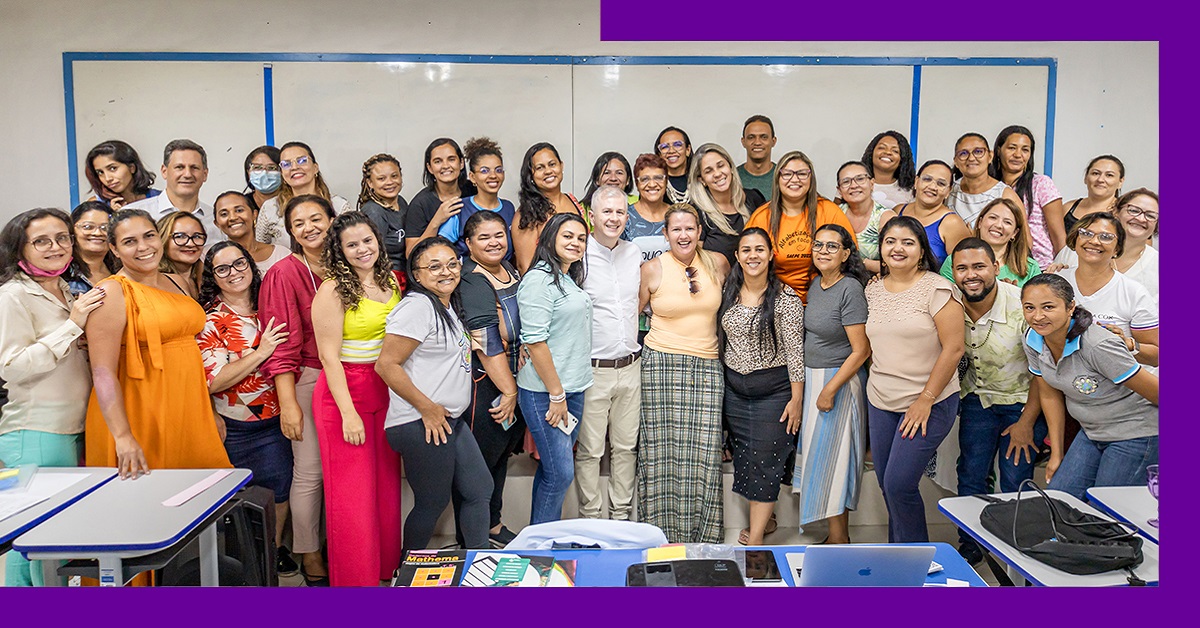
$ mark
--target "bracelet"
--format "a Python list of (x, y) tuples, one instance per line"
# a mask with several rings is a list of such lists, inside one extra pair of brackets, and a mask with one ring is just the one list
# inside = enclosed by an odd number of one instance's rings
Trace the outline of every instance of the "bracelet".
[(510, 394), (508, 393), (502, 393), (502, 394), (505, 398), (509, 398), (514, 397), (518, 395), (518, 392), (514, 392)]
[(921, 395), (927, 397), (931, 400), (936, 400), (937, 396), (925, 389), (923, 389)]
[(549, 401), (552, 403), (560, 403), (566, 401), (566, 395), (565, 390), (562, 394), (558, 395), (549, 395)]

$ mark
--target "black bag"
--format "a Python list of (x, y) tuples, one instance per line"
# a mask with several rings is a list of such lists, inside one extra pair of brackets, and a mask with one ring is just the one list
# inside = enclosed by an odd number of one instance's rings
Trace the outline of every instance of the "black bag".
[[(1049, 496), (1031, 480), (1024, 480), (1018, 490), (1017, 500), (1004, 500), (986, 495), (977, 496), (991, 503), (984, 507), (980, 517), (984, 528), (1024, 554), (1059, 570), (1076, 575), (1092, 575), (1122, 569), (1128, 571), (1130, 584), (1145, 585), (1131, 570), (1143, 562), (1142, 541), (1135, 527), (1082, 512), (1062, 501)], [(1022, 500), (1021, 492), (1027, 484), (1041, 496)]]

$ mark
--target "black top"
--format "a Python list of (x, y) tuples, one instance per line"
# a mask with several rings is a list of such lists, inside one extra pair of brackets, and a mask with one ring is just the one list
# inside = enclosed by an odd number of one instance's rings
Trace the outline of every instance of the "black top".
[(435, 188), (426, 187), (416, 194), (409, 205), (405, 220), (404, 226), (407, 237), (420, 237), (429, 225), (442, 202), (437, 193)]
[[(735, 253), (739, 235), (730, 235), (713, 226), (703, 212), (699, 212), (701, 221), (701, 233), (700, 237), (705, 250), (724, 255), (732, 267), (736, 262)], [(760, 191), (748, 187), (745, 191), (746, 198), (745, 206), (749, 214), (753, 214), (755, 210), (767, 202)], [(745, 219), (739, 214), (730, 215), (726, 214), (726, 218), (734, 230), (739, 234), (745, 228)]]
[(399, 195), (398, 200), (399, 210), (391, 210), (370, 199), (359, 209), (368, 216), (383, 236), (384, 248), (393, 265), (393, 269), (407, 274), (407, 263), (405, 251), (405, 224), (410, 207), (403, 197)]
[[(463, 316), (469, 329), (473, 331), (499, 325), (501, 314), (505, 319), (503, 342), (507, 345), (510, 367), (515, 374), (519, 355), (519, 343), (520, 325), (516, 294), (519, 283), (515, 281), (509, 286), (497, 289), (493, 285), (484, 272), (475, 272), (479, 265), (469, 257), (464, 257), (460, 283), (458, 289), (462, 305)], [(519, 274), (509, 262), (503, 260), (501, 264), (511, 277), (518, 278)], [(496, 355), (485, 347), (485, 354)]]
[(1074, 212), (1078, 205), (1081, 203), (1082, 199), (1078, 199), (1072, 204), (1064, 215), (1064, 221), (1065, 231), (1068, 235), (1080, 219), (1075, 216)]

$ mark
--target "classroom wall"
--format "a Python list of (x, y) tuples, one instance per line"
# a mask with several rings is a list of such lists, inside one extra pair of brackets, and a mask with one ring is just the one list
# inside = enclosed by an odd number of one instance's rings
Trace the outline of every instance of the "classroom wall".
[[(500, 3), (448, 0), (439, 3), (305, 0), (266, 4), (221, 0), (188, 3), (111, 0), (100, 4), (65, 0), (0, 0), (0, 137), (0, 171), (10, 181), (0, 203), (0, 220), (35, 206), (66, 206), (69, 201), (61, 54), (66, 51), (217, 52), (325, 52), (583, 55), (711, 55), (1057, 57), (1058, 77), (1054, 177), (1067, 200), (1083, 194), (1082, 172), (1091, 157), (1111, 151), (1127, 163), (1126, 188), (1145, 186), (1158, 189), (1158, 44), (1154, 42), (1093, 43), (1089, 42), (600, 42), (598, 0), (518, 0)], [(875, 99), (881, 107), (909, 108), (910, 93), (878, 94), (865, 84), (860, 94), (818, 96)], [(697, 95), (720, 98), (720, 92), (699, 84), (679, 90), (676, 107), (698, 102)], [(155, 87), (131, 81), (112, 85), (114, 94), (139, 93), (153, 100)], [(792, 103), (762, 103), (762, 112), (779, 119), (795, 108)], [(921, 147), (921, 158), (948, 158), (953, 147)], [(162, 112), (183, 118), (206, 115), (203, 101), (193, 109)], [(157, 164), (160, 147), (138, 147), (145, 161)], [(695, 143), (705, 142), (704, 129), (688, 129)], [(781, 136), (778, 149), (804, 148)], [(406, 196), (415, 193), (414, 171), (407, 178)], [(203, 197), (210, 202), (217, 189), (210, 185)], [(258, 135), (246, 140), (247, 149), (261, 142)], [(590, 168), (590, 162), (573, 164), (576, 169)], [(736, 158), (742, 157), (739, 146), (730, 147)], [(89, 147), (79, 146), (81, 157)]]

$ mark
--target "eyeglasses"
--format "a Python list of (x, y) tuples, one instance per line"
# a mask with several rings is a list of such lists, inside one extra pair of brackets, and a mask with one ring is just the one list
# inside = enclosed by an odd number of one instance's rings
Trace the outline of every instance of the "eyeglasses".
[(825, 251), (831, 253), (835, 253), (839, 251), (843, 248), (841, 243), (835, 242), (831, 242), (813, 241), (811, 247), (813, 251)]
[(862, 174), (854, 177), (849, 177), (842, 179), (838, 182), (839, 187), (848, 188), (853, 184), (862, 187), (870, 180), (870, 176), (866, 174)]
[(206, 233), (201, 232), (190, 235), (180, 232), (175, 232), (171, 234), (171, 239), (174, 244), (178, 246), (185, 246), (190, 243), (195, 246), (201, 246), (206, 243), (207, 237)]
[(461, 262), (457, 260), (453, 260), (445, 264), (436, 263), (423, 267), (419, 266), (413, 267), (416, 269), (423, 269), (432, 274), (440, 274), (444, 269), (452, 273), (458, 271), (461, 267)]
[(246, 271), (249, 267), (249, 261), (244, 257), (240, 257), (230, 264), (226, 264), (215, 266), (213, 270), (214, 275), (219, 278), (224, 278), (228, 276), (235, 270), (239, 272)]
[(969, 151), (965, 149), (959, 151), (955, 154), (955, 158), (959, 160), (965, 160), (969, 157), (973, 156), (977, 159), (981, 159), (987, 154), (987, 148), (977, 147)]
[(1159, 218), (1159, 214), (1156, 212), (1152, 212), (1141, 208), (1131, 204), (1126, 204), (1119, 208), (1119, 210), (1124, 210), (1130, 217), (1141, 217), (1149, 221), (1157, 222)]
[(1078, 228), (1078, 235), (1080, 239), (1090, 239), (1095, 238), (1104, 243), (1112, 243), (1117, 239), (1117, 235), (1113, 233), (1103, 232), (1095, 232), (1085, 228)]
[(919, 180), (923, 183), (928, 184), (933, 183), (937, 185), (937, 187), (944, 189), (950, 187), (950, 183), (942, 179), (936, 179), (930, 175), (921, 175)]
[(88, 222), (90, 223), (78, 223), (74, 226), (85, 233), (90, 233), (94, 232), (107, 233), (108, 229), (107, 223), (98, 224)]
[(53, 249), (54, 245), (57, 245), (64, 249), (69, 250), (72, 246), (72, 239), (70, 235), (66, 234), (61, 234), (52, 239), (48, 237), (40, 237), (34, 240), (30, 243), (37, 252), (45, 252)]
[(788, 181), (794, 178), (798, 178), (801, 181), (805, 181), (809, 179), (812, 173), (812, 170), (780, 170), (779, 175), (780, 181)]
[(684, 269), (686, 277), (685, 281), (688, 281), (689, 293), (693, 295), (697, 294), (700, 289), (700, 283), (695, 279), (698, 275), (698, 271), (695, 267), (689, 266)]
[(265, 172), (276, 172), (280, 170), (280, 166), (277, 166), (273, 164), (262, 165), (260, 164), (251, 164), (248, 169), (250, 173)]
[(646, 175), (639, 177), (636, 179), (639, 184), (646, 184), (652, 182), (656, 182), (660, 183), (666, 180), (666, 175)]
[(496, 174), (504, 174), (506, 169), (502, 166), (498, 166), (494, 168), (482, 167), (477, 170), (477, 173), (481, 175), (486, 176), (494, 172)]
[(294, 167), (304, 166), (310, 163), (310, 158), (306, 156), (299, 156), (294, 161), (290, 160), (281, 160), (279, 163), (280, 168), (285, 169), (290, 169)]
[(658, 150), (663, 153), (669, 149), (680, 150), (684, 148), (685, 144), (682, 140), (677, 140), (670, 142), (663, 142), (658, 145)]

